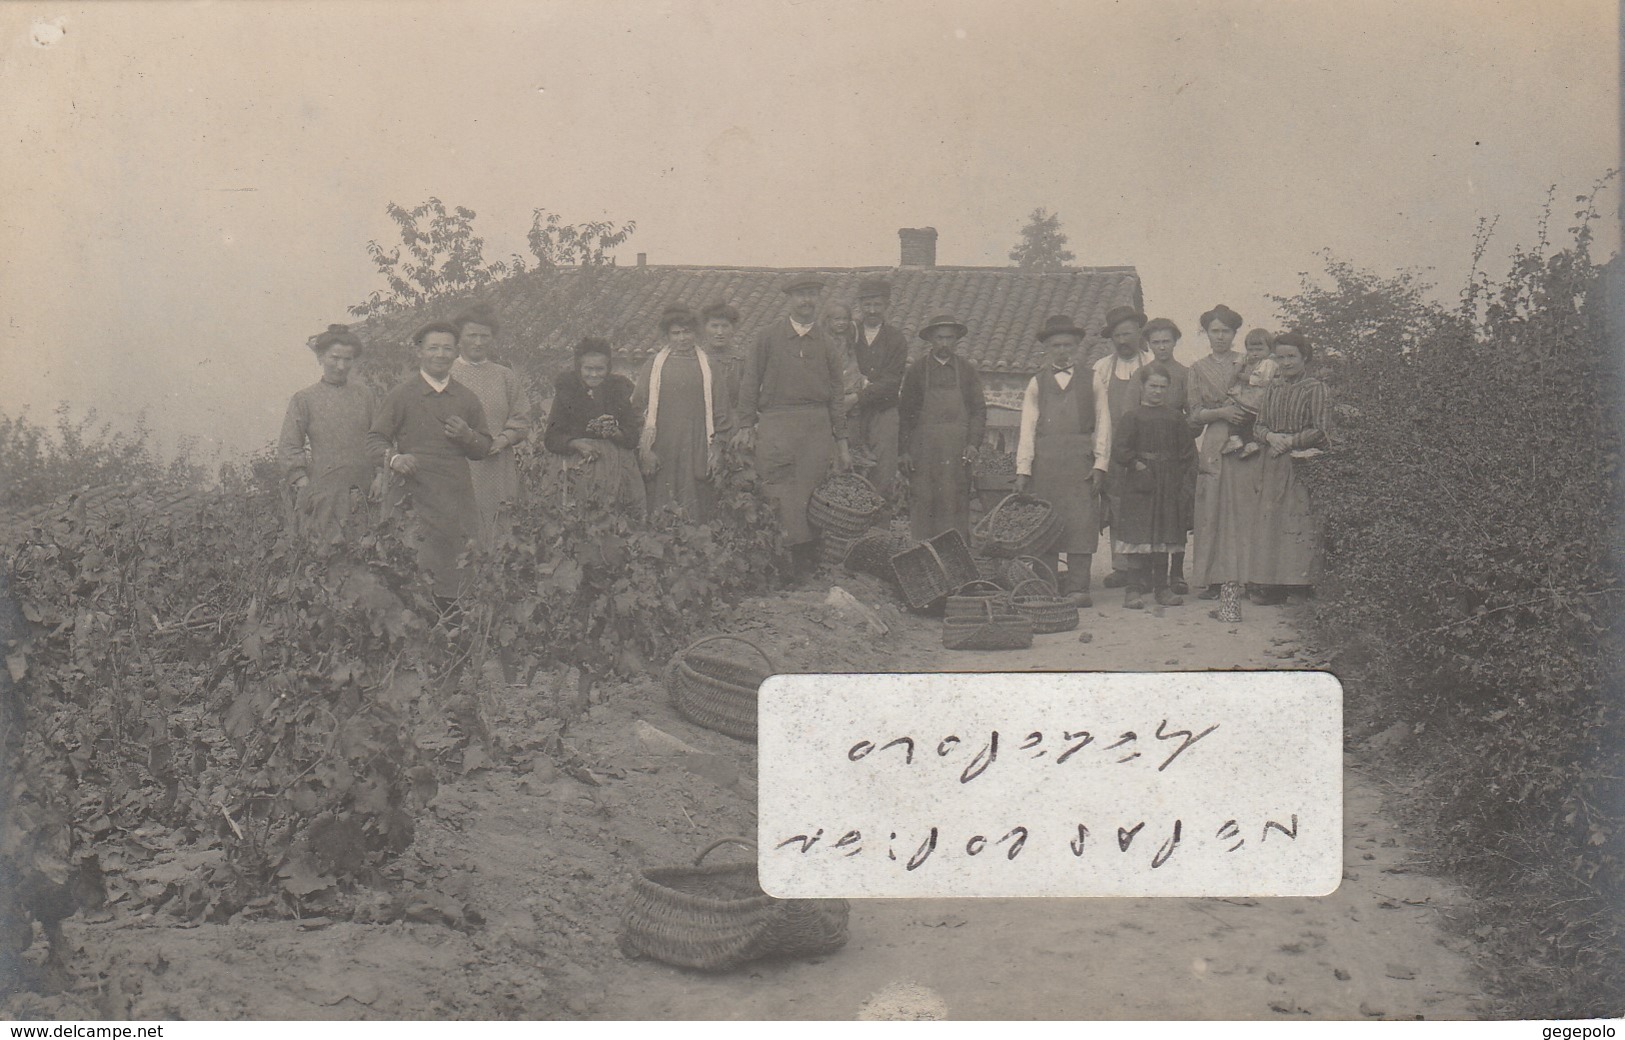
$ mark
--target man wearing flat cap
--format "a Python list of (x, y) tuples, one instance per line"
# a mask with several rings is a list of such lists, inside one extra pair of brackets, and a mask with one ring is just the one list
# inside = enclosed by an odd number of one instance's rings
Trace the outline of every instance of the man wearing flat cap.
[[(1111, 424), (1115, 423), (1129, 410), (1139, 405), (1141, 384), (1136, 378), (1139, 369), (1155, 359), (1146, 347), (1142, 333), (1147, 320), (1146, 315), (1131, 306), (1117, 306), (1107, 312), (1101, 334), (1112, 342), (1112, 351), (1094, 364), (1093, 379), (1097, 396), (1104, 395)], [(1102, 582), (1107, 588), (1119, 588), (1128, 584), (1135, 563), (1127, 556), (1113, 552), (1112, 571)], [(1109, 480), (1103, 488), (1106, 521), (1109, 525), (1118, 493)]]
[(859, 394), (859, 413), (864, 443), (877, 462), (868, 477), (882, 495), (890, 496), (898, 469), (899, 437), (898, 398), (908, 359), (908, 340), (902, 331), (885, 320), (892, 290), (890, 282), (882, 278), (866, 278), (860, 283), (857, 294), (860, 317), (855, 343), (856, 359), (865, 383)]
[(806, 520), (807, 506), (813, 490), (829, 471), (832, 455), (839, 471), (851, 469), (844, 403), (844, 345), (833, 343), (817, 321), (817, 305), (824, 282), (811, 274), (789, 278), (782, 289), (789, 298), (789, 315), (765, 328), (747, 358), (739, 391), (737, 447), (754, 450), (756, 470), (768, 497), (777, 504), (780, 524), (796, 577), (802, 576), (816, 565), (816, 536)]
[(1088, 333), (1064, 314), (1049, 317), (1037, 336), (1046, 354), (1043, 366), (1029, 383), (1023, 398), (1017, 456), (1017, 488), (1050, 502), (1060, 522), (1061, 535), (1044, 562), (1057, 572), (1061, 553), (1066, 555), (1066, 572), (1060, 573), (1061, 591), (1076, 606), (1090, 606), (1090, 569), (1100, 536), (1100, 492), (1110, 460), (1111, 420), (1105, 392), (1096, 382), (1078, 375), (1077, 355)]
[(973, 451), (982, 444), (986, 419), (985, 393), (974, 365), (955, 352), (969, 328), (949, 314), (930, 319), (917, 335), (929, 345), (928, 352), (910, 366), (901, 384), (899, 407), (899, 467), (910, 479), (910, 518), (913, 537), (923, 541), (954, 528), (969, 541), (970, 465)]

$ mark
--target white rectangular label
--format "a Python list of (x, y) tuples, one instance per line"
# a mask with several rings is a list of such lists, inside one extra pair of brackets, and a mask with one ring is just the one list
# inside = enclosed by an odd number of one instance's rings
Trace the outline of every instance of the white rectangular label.
[(1335, 676), (1320, 672), (838, 674), (773, 676), (760, 688), (759, 874), (764, 891), (776, 897), (1317, 896), (1335, 891), (1342, 875), (1342, 689)]

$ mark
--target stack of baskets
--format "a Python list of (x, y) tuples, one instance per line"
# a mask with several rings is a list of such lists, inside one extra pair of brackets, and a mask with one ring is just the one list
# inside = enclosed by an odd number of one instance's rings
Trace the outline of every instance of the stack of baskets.
[(850, 907), (846, 900), (778, 899), (762, 893), (754, 863), (704, 865), (705, 856), (722, 845), (733, 843), (754, 849), (754, 844), (741, 838), (724, 838), (701, 851), (692, 866), (643, 869), (635, 883), (622, 922), (621, 948), (630, 955), (652, 957), (673, 965), (709, 971), (727, 970), (756, 959), (768, 957), (812, 957), (836, 951), (846, 943)]
[(979, 577), (975, 562), (959, 531), (951, 529), (892, 556), (890, 563), (906, 603), (914, 610), (927, 610), (942, 602), (947, 596)]
[(1008, 592), (993, 582), (978, 579), (968, 583), (946, 598), (944, 618), (983, 617), (985, 603), (990, 603), (997, 609), (1009, 607)]
[(840, 535), (826, 532), (822, 536), (819, 543), (819, 552), (821, 561), (825, 564), (832, 567), (842, 565), (845, 561), (848, 554), (860, 538)]
[[(754, 741), (757, 736), (757, 698), (759, 686), (776, 670), (773, 660), (755, 644), (739, 636), (713, 635), (699, 639), (673, 657), (665, 673), (668, 690), (679, 713), (698, 725), (743, 740)], [(704, 645), (729, 639), (750, 648), (766, 665), (740, 661), (714, 651), (701, 651)]]
[(807, 517), (809, 524), (820, 531), (826, 540), (833, 536), (854, 541), (866, 532), (880, 516), (886, 505), (885, 499), (870, 481), (855, 473), (835, 473), (827, 477), (814, 490), (808, 502)]
[[(1034, 633), (1045, 634), (1075, 630), (1079, 623), (1079, 610), (1066, 597), (1060, 596), (1054, 586), (1039, 578), (1033, 578), (1019, 584), (1010, 593), (1010, 605), (1015, 612), (1027, 618), (1032, 624)], [(1035, 585), (1036, 591), (1027, 591)]]
[(982, 599), (980, 613), (969, 616), (949, 617), (944, 620), (942, 641), (945, 648), (960, 650), (991, 650), (1022, 649), (1030, 647), (1033, 641), (1033, 623), (1025, 616), (1012, 612), (1010, 606), (1001, 603), (996, 609), (992, 597)]
[(972, 532), (973, 540), (980, 555), (992, 558), (1010, 558), (1044, 553), (1051, 549), (1061, 534), (1060, 520), (1051, 504), (1044, 500), (1020, 493), (1007, 496), (975, 525)]

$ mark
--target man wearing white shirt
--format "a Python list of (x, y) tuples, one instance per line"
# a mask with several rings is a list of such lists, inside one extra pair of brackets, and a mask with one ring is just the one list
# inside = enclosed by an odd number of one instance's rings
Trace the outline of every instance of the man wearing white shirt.
[(1077, 353), (1086, 333), (1067, 315), (1050, 316), (1037, 336), (1046, 353), (1043, 369), (1029, 382), (1023, 399), (1017, 459), (1017, 489), (1047, 500), (1055, 510), (1062, 532), (1045, 562), (1058, 572), (1060, 554), (1065, 553), (1067, 571), (1060, 575), (1061, 590), (1075, 606), (1090, 607), (1090, 568), (1101, 530), (1099, 489), (1104, 482), (1109, 461), (1111, 437), (1110, 413), (1103, 389), (1077, 371)]
[[(1109, 310), (1101, 333), (1112, 341), (1113, 352), (1095, 362), (1093, 377), (1097, 395), (1104, 395), (1110, 422), (1115, 423), (1125, 413), (1140, 403), (1140, 384), (1135, 377), (1140, 368), (1154, 360), (1154, 355), (1146, 348), (1142, 334), (1147, 318), (1132, 306), (1120, 306)], [(1102, 582), (1108, 589), (1127, 585), (1133, 565), (1128, 557), (1113, 552), (1112, 571)], [(1109, 525), (1116, 505), (1118, 490), (1108, 482), (1103, 487), (1106, 516)], [(1109, 455), (1110, 441), (1108, 437), (1106, 450)]]

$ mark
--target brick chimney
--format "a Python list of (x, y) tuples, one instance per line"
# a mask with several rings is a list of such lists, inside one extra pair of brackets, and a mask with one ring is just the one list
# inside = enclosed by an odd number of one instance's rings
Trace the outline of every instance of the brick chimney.
[(936, 266), (936, 247), (938, 232), (933, 226), (924, 228), (899, 228), (900, 248), (900, 265), (906, 267), (921, 267), (930, 268)]

